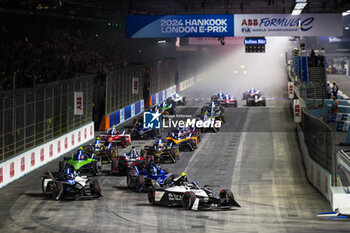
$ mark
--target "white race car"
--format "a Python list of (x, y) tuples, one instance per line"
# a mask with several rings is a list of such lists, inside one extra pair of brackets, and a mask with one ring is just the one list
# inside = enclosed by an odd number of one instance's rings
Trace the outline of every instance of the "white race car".
[(219, 194), (215, 192), (208, 186), (201, 187), (195, 182), (188, 184), (187, 181), (186, 175), (183, 174), (179, 177), (175, 178), (171, 184), (167, 186), (160, 186), (154, 182), (152, 186), (148, 190), (148, 195), (149, 203), (153, 205), (174, 206), (181, 206), (187, 210), (196, 210), (218, 208), (222, 208), (241, 207), (235, 200), (233, 194), (231, 190), (225, 189), (221, 190)]
[(176, 93), (172, 96), (168, 97), (167, 102), (169, 103), (173, 103), (175, 105), (186, 105), (187, 103), (187, 98), (178, 94), (179, 93)]

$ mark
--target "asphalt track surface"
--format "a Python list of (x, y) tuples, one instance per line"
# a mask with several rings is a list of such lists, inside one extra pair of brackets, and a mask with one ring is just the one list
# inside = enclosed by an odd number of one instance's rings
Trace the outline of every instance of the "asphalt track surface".
[[(41, 176), (48, 170), (57, 171), (58, 161), (54, 161), (0, 190), (0, 232), (150, 232), (345, 232), (349, 232), (350, 223), (346, 221), (328, 221), (316, 216), (317, 212), (330, 211), (330, 204), (310, 184), (306, 179), (300, 151), (290, 111), (288, 100), (283, 100), (283, 91), (267, 101), (267, 107), (246, 107), (241, 100), (238, 108), (226, 109), (226, 122), (219, 133), (205, 133), (198, 149), (193, 152), (181, 152), (178, 163), (161, 165), (176, 173), (186, 172), (190, 180), (196, 180), (201, 185), (209, 184), (217, 191), (226, 188), (231, 188), (237, 201), (243, 207), (230, 210), (186, 211), (181, 208), (173, 208), (150, 206), (145, 193), (136, 193), (126, 188), (126, 178), (122, 176), (110, 176), (104, 175), (97, 177), (102, 188), (103, 197), (97, 200), (57, 201), (44, 197), (41, 193)], [(189, 106), (178, 108), (178, 113), (195, 114), (204, 103), (219, 90), (213, 88), (203, 87), (199, 84), (183, 92), (189, 99)], [(134, 145), (141, 148), (147, 141), (137, 141)]]

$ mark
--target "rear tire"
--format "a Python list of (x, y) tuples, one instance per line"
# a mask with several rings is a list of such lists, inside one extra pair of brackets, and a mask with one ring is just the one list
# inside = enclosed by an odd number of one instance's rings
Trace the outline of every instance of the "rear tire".
[(142, 187), (144, 184), (144, 177), (143, 175), (139, 175), (136, 180), (136, 184), (135, 191), (138, 192), (142, 192), (141, 187), (144, 188)]
[(91, 193), (93, 196), (94, 197), (98, 198), (102, 196), (102, 194), (101, 189), (97, 180), (92, 180), (94, 181), (91, 181), (90, 185)]
[(58, 172), (65, 172), (62, 170), (64, 170), (66, 163), (63, 161), (59, 161), (59, 165)]
[(185, 210), (191, 210), (196, 199), (196, 196), (194, 192), (190, 191), (191, 192), (185, 192), (184, 197), (183, 195), (182, 205)]
[(118, 161), (115, 157), (112, 161), (111, 166), (111, 173), (114, 172), (118, 172)]
[(91, 166), (92, 164), (92, 169), (96, 176), (97, 174), (98, 176), (99, 170), (97, 161), (92, 161)]
[(156, 204), (155, 203), (155, 189), (152, 185), (151, 187), (149, 187), (148, 191), (147, 191), (149, 203), (152, 205)]
[(121, 138), (121, 142), (123, 143), (121, 143), (123, 148), (126, 148), (127, 147), (127, 143), (126, 136), (122, 136)]

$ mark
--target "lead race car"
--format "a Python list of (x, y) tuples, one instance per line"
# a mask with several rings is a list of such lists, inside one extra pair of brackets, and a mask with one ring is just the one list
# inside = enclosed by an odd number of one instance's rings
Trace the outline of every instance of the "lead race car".
[(217, 95), (214, 95), (211, 97), (211, 101), (216, 103), (221, 106), (230, 107), (237, 107), (237, 99), (228, 94), (229, 93), (224, 94), (223, 92), (219, 92)]
[(259, 91), (257, 91), (253, 94), (248, 96), (246, 100), (246, 105), (249, 106), (266, 106), (266, 98), (262, 96), (261, 92)]
[(234, 196), (231, 190), (225, 189), (222, 190), (218, 193), (214, 192), (209, 186), (200, 187), (195, 181), (189, 184), (187, 180), (187, 176), (184, 172), (182, 175), (173, 179), (173, 181), (168, 184), (160, 185), (155, 181), (152, 182), (152, 186), (149, 187), (148, 192), (148, 200), (151, 205), (176, 206), (182, 206), (186, 210), (200, 210), (218, 208), (224, 209), (234, 207), (240, 207), (240, 205), (235, 201)]
[(175, 93), (174, 95), (169, 97), (167, 100), (168, 103), (171, 103), (175, 105), (186, 105), (187, 103), (187, 98), (178, 94), (179, 93)]

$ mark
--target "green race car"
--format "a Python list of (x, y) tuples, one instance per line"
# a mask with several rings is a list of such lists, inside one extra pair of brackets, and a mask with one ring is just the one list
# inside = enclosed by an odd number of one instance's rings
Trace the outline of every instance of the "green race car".
[(59, 171), (63, 171), (66, 167), (67, 166), (74, 168), (74, 170), (78, 173), (82, 175), (98, 175), (102, 165), (101, 160), (98, 160), (100, 159), (94, 157), (94, 153), (90, 156), (86, 153), (84, 152), (82, 148), (80, 148), (77, 153), (77, 154), (71, 157), (64, 157), (63, 161), (59, 161)]

